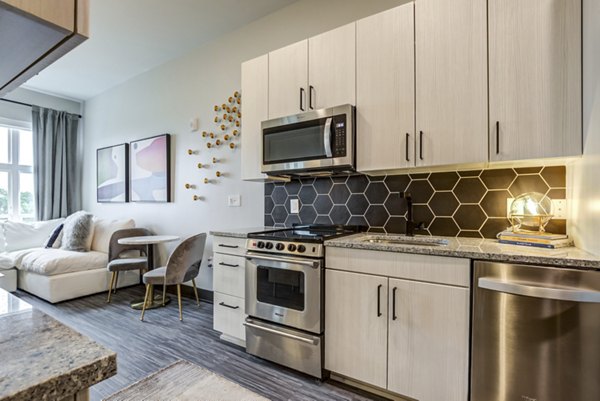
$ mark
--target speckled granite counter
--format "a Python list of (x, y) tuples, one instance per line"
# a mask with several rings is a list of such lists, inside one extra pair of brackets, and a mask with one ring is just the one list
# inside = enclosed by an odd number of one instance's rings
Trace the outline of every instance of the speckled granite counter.
[(274, 227), (250, 227), (246, 228), (232, 229), (216, 230), (212, 230), (208, 233), (214, 236), (219, 236), (237, 238), (247, 238), (248, 233), (265, 231), (266, 230), (274, 229)]
[(574, 247), (555, 249), (532, 248), (498, 243), (498, 241), (489, 239), (458, 238), (450, 237), (436, 237), (448, 240), (448, 244), (444, 246), (432, 246), (397, 244), (381, 243), (372, 243), (365, 241), (365, 237), (372, 234), (364, 233), (325, 241), (325, 247), (337, 247), (419, 254), (433, 255), (485, 260), (499, 261), (509, 263), (519, 263), (548, 265), (593, 270), (600, 270), (600, 257), (586, 252)]
[(95, 384), (116, 374), (117, 366), (115, 353), (64, 325), (0, 288), (0, 400), (7, 401), (54, 400), (72, 396), (83, 391)]

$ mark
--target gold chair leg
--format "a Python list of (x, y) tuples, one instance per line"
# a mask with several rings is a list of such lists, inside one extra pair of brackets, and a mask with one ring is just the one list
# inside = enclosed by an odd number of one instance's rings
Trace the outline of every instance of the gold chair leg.
[(108, 295), (106, 302), (109, 303), (110, 303), (111, 299), (112, 288), (113, 288), (116, 272), (112, 272), (111, 277), (109, 284)]
[(192, 279), (192, 282), (194, 290), (195, 296), (197, 303), (198, 306), (200, 306), (200, 302), (198, 293), (195, 281), (195, 279)]
[(145, 311), (147, 304), (151, 286), (151, 284), (147, 284), (146, 287), (145, 297), (144, 300), (143, 304), (142, 309), (140, 320), (143, 321)]
[(119, 271), (116, 272), (115, 281), (113, 287), (113, 293), (116, 293), (116, 289), (118, 284), (119, 272)]
[(181, 285), (179, 284), (177, 284), (177, 294), (178, 298), (179, 314), (179, 320), (181, 321), (183, 320), (182, 315), (182, 309), (181, 290)]

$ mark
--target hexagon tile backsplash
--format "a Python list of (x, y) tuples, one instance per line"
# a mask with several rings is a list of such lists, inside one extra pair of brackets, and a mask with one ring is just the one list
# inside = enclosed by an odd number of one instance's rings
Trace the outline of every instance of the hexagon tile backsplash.
[[(416, 233), (432, 235), (495, 238), (496, 234), (510, 225), (506, 217), (506, 199), (531, 191), (543, 193), (554, 199), (566, 199), (566, 171), (564, 166), (533, 167), (452, 172), (424, 173), (370, 177), (361, 174), (347, 177), (305, 178), (284, 183), (265, 183), (265, 226), (283, 227), (298, 224), (356, 224), (368, 226), (371, 232), (403, 233), (406, 225), (406, 204), (400, 197), (399, 192), (408, 191), (412, 194), (414, 222), (424, 222), (425, 230)], [(552, 220), (546, 228), (548, 232), (565, 233), (566, 220)], [(299, 199), (301, 207), (298, 214), (290, 213), (290, 199)]]

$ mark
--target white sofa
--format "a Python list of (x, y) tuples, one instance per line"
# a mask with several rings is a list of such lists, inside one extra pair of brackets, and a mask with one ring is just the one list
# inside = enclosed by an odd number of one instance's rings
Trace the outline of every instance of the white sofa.
[[(25, 223), (9, 221), (1, 223), (0, 232), (0, 274), (0, 287), (8, 291), (14, 291), (18, 288), (54, 303), (108, 290), (109, 276), (106, 267), (108, 260), (108, 249), (110, 238), (113, 232), (119, 229), (135, 227), (133, 220), (121, 220), (111, 221), (94, 218), (93, 235), (89, 239), (90, 252), (77, 252), (54, 248), (43, 248), (44, 244), (52, 232), (65, 219), (59, 219), (45, 222)], [(140, 283), (140, 276), (138, 271), (130, 271), (119, 274), (118, 288)]]

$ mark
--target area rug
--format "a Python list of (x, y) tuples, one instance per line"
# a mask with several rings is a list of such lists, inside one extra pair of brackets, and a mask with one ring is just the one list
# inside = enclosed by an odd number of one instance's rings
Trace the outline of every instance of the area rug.
[(192, 401), (267, 401), (269, 400), (229, 380), (206, 369), (186, 361), (180, 360), (121, 390), (105, 399), (104, 401)]

